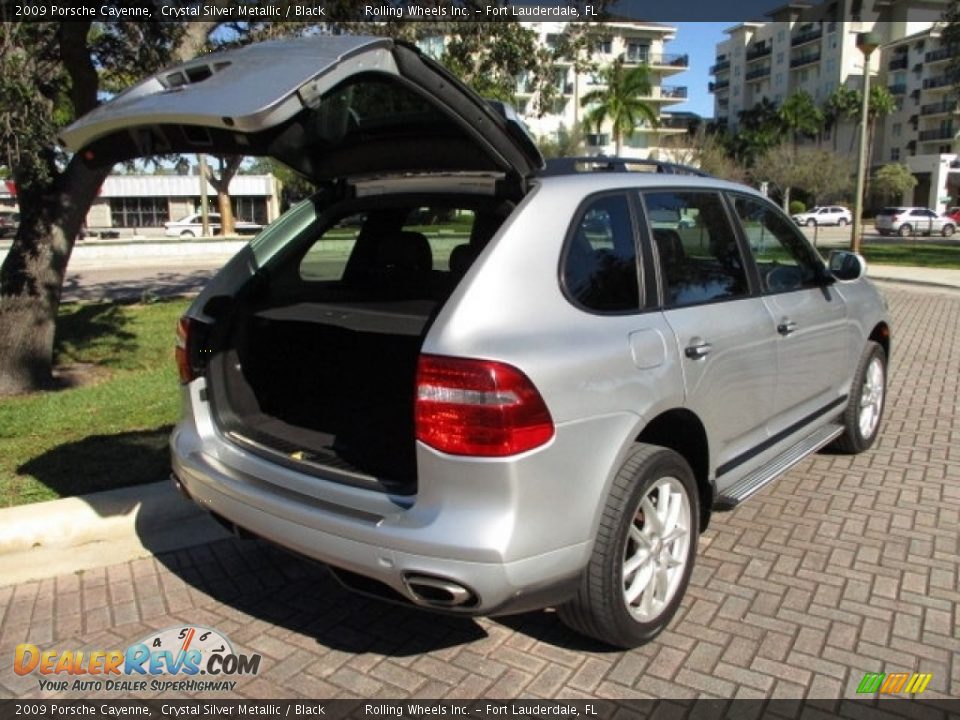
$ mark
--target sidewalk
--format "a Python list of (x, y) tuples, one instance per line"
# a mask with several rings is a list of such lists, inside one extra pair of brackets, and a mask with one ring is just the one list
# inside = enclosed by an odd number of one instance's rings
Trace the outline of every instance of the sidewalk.
[(960, 289), (960, 269), (931, 268), (908, 266), (873, 264), (868, 264), (868, 277), (874, 280), (956, 289)]

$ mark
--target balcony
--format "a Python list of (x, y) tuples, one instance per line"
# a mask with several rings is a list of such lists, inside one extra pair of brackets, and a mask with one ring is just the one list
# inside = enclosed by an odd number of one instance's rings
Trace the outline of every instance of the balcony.
[[(685, 54), (651, 54), (646, 61), (651, 66), (678, 68), (686, 69), (689, 65), (689, 57)], [(630, 62), (629, 55), (626, 61)]]
[(907, 87), (905, 83), (896, 83), (898, 84), (889, 85), (887, 89), (891, 94), (895, 96), (900, 95), (905, 95), (907, 91)]
[(930, 64), (950, 59), (954, 57), (958, 54), (956, 50), (949, 47), (943, 47), (926, 53), (924, 57), (924, 62)]
[(772, 46), (768, 44), (764, 43), (762, 44), (755, 44), (747, 48), (746, 55), (746, 62), (750, 62), (757, 59), (768, 56), (772, 53)]
[(919, 134), (919, 138), (920, 142), (930, 142), (942, 140), (952, 140), (955, 134), (953, 128), (949, 126), (934, 129), (921, 131)]
[(893, 57), (888, 63), (888, 70), (891, 71), (906, 69), (909, 63), (907, 54), (906, 53)]
[(929, 78), (923, 79), (923, 89), (927, 90), (940, 89), (940, 88), (949, 89), (956, 83), (957, 79), (954, 75), (942, 75)]
[(763, 67), (752, 70), (745, 75), (745, 79), (747, 82), (764, 78), (769, 77), (771, 69), (768, 65), (767, 67)]
[(945, 100), (940, 102), (922, 105), (920, 108), (920, 115), (927, 116), (941, 114), (952, 114), (957, 108), (957, 104), (956, 100)]
[(658, 126), (654, 127), (645, 122), (638, 124), (635, 130), (639, 132), (682, 131), (687, 132), (690, 130), (691, 122), (690, 118), (679, 117), (675, 117), (667, 115), (659, 118)]
[(710, 74), (716, 74), (730, 69), (730, 60), (720, 60), (710, 68)]
[(822, 27), (817, 26), (803, 29), (791, 38), (791, 46), (795, 47), (804, 44), (821, 39), (823, 32)]
[(660, 89), (660, 98), (677, 99), (686, 99), (688, 95), (688, 90), (686, 86), (679, 86), (663, 85)]
[(812, 53), (807, 53), (790, 59), (790, 65), (791, 69), (807, 65), (813, 63), (817, 62), (821, 59), (821, 54), (819, 50)]

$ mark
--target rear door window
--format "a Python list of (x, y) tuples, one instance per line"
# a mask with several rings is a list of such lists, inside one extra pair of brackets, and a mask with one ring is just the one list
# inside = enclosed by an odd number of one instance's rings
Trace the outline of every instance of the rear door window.
[(584, 308), (605, 313), (620, 313), (640, 310), (638, 272), (635, 237), (629, 203), (626, 195), (618, 193), (601, 196), (589, 201), (576, 217), (568, 239), (562, 262), (562, 282), (569, 297)]

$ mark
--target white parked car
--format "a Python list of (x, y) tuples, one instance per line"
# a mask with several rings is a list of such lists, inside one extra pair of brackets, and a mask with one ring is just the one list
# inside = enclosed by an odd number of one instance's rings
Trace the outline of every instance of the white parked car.
[(852, 214), (849, 209), (839, 206), (818, 206), (805, 213), (800, 213), (792, 215), (793, 220), (799, 225), (805, 225), (809, 227), (828, 225), (836, 225), (842, 227), (852, 222)]
[[(165, 235), (171, 237), (198, 237), (203, 234), (201, 213), (192, 213), (178, 220), (164, 223)], [(259, 224), (240, 220), (234, 220), (234, 227), (236, 234), (243, 235), (256, 234), (262, 230), (263, 226)], [(208, 213), (209, 230), (212, 235), (219, 235), (221, 230), (220, 214), (216, 213)]]

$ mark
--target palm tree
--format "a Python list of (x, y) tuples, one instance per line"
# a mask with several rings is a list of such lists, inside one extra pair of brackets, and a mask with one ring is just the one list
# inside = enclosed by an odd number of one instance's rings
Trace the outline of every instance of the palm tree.
[(841, 123), (855, 121), (860, 111), (860, 93), (848, 86), (842, 85), (835, 88), (824, 104), (824, 111), (825, 128), (834, 130), (832, 142), (833, 150), (837, 151), (838, 131)]
[(870, 89), (870, 95), (868, 107), (868, 134), (869, 138), (868, 147), (869, 151), (868, 156), (868, 160), (872, 157), (873, 143), (877, 120), (893, 113), (896, 109), (897, 104), (896, 100), (886, 86), (875, 86)]
[(620, 155), (623, 137), (632, 133), (640, 119), (645, 119), (654, 127), (659, 126), (657, 112), (641, 97), (650, 96), (652, 89), (649, 67), (643, 64), (627, 70), (622, 56), (601, 71), (602, 77), (605, 87), (593, 90), (585, 94), (581, 100), (581, 106), (589, 108), (585, 117), (585, 122), (588, 127), (595, 127), (598, 134), (603, 124), (609, 119), (614, 137), (616, 155)]
[(749, 166), (781, 142), (785, 130), (777, 105), (766, 97), (750, 108), (739, 113), (739, 130), (731, 142), (733, 153), (739, 160)]
[(798, 145), (800, 137), (805, 136), (809, 137), (814, 136), (821, 130), (824, 124), (823, 112), (817, 107), (811, 95), (805, 91), (798, 91), (787, 97), (779, 111), (779, 117), (786, 129), (792, 133), (794, 149)]

